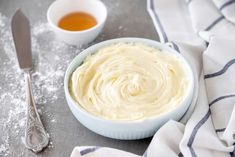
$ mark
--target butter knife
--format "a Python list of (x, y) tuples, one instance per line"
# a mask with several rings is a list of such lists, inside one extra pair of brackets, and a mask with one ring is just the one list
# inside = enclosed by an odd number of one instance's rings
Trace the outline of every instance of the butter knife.
[(14, 43), (18, 60), (19, 66), (24, 72), (25, 74), (26, 87), (26, 91), (27, 113), (27, 119), (25, 135), (25, 139), (24, 143), (26, 147), (36, 153), (40, 152), (43, 148), (47, 146), (49, 142), (49, 137), (44, 128), (39, 116), (33, 96), (31, 81), (31, 77), (30, 73), (32, 68), (33, 68), (32, 60), (31, 47), (31, 43), (30, 26), (29, 21), (25, 15), (20, 11), (22, 10), (18, 10), (14, 15), (11, 22), (11, 26)]

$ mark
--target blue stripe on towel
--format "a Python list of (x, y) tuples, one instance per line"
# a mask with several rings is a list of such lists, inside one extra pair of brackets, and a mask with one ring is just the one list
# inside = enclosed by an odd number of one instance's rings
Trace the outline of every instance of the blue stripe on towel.
[(224, 132), (226, 128), (223, 128), (219, 129), (214, 130), (217, 132)]
[(221, 100), (226, 98), (235, 97), (235, 94), (229, 94), (231, 95), (227, 95), (219, 97), (211, 102), (209, 105), (210, 107), (215, 103)]
[(227, 2), (222, 5), (219, 9), (221, 11), (228, 6), (229, 6), (234, 3), (235, 3), (235, 0), (231, 0)]
[(204, 31), (208, 31), (212, 29), (215, 25), (224, 19), (224, 16), (221, 16), (219, 17), (215, 20), (206, 28), (205, 29)]
[[(209, 118), (211, 114), (211, 113), (210, 109), (209, 109), (203, 118), (197, 123), (193, 129), (193, 130), (189, 138), (189, 140), (187, 144), (187, 146), (188, 146), (191, 153), (192, 157), (197, 157), (197, 156), (192, 146), (193, 143), (195, 138), (198, 131), (201, 127)], [(214, 100), (210, 103), (209, 102), (209, 106), (211, 106), (217, 102), (226, 98), (229, 98), (233, 96), (235, 97), (235, 94), (233, 95), (222, 96)]]
[(91, 148), (87, 148), (85, 149), (80, 151), (80, 155), (82, 156), (95, 151), (101, 147), (89, 147)]
[(211, 74), (207, 74), (203, 77), (206, 79), (217, 76), (221, 75), (227, 71), (229, 67), (235, 63), (235, 59), (230, 60), (227, 64), (226, 62), (226, 64), (222, 69), (217, 72)]
[(198, 123), (194, 128), (189, 139), (187, 146), (189, 147), (192, 157), (196, 157), (196, 154), (193, 148), (192, 147), (193, 142), (197, 133), (200, 128), (208, 119), (211, 113), (209, 109), (208, 112), (206, 114)]

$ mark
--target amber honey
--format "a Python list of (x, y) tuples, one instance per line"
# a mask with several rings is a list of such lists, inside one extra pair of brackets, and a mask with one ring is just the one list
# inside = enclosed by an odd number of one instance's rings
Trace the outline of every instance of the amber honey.
[(84, 30), (89, 29), (92, 27), (94, 27), (97, 23), (96, 19), (91, 15), (87, 13), (83, 12), (74, 12), (66, 15), (59, 20), (58, 26), (63, 29), (71, 31), (80, 31)]

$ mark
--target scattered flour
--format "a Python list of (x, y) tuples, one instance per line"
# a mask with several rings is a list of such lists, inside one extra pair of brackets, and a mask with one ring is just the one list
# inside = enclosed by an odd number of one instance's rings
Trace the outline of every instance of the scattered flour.
[[(25, 102), (25, 87), (24, 76), (21, 70), (19, 69), (12, 37), (10, 26), (10, 19), (0, 13), (0, 105), (2, 113), (0, 115), (0, 157), (13, 156), (22, 156), (19, 154), (14, 154), (12, 142), (18, 141), (20, 146), (22, 144), (21, 139), (24, 135), (24, 130), (26, 123), (26, 116), (27, 106)], [(63, 77), (66, 69), (69, 63), (81, 50), (81, 48), (70, 46), (56, 40), (53, 33), (47, 23), (40, 22), (31, 26), (32, 46), (32, 51), (34, 66), (32, 75), (33, 87), (33, 91), (36, 103), (41, 115), (45, 116), (46, 121), (51, 125), (57, 122), (53, 114), (48, 111), (45, 111), (46, 106), (51, 104), (58, 100), (58, 93), (62, 93), (63, 89)], [(49, 148), (53, 148), (53, 143), (50, 142)]]

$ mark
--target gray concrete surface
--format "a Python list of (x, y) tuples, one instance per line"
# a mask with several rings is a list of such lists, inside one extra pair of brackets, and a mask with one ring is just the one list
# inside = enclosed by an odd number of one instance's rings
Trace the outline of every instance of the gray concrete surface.
[[(125, 141), (121, 140), (116, 140), (100, 136), (92, 132), (79, 123), (72, 114), (67, 106), (62, 86), (58, 93), (56, 93), (60, 98), (51, 104), (44, 106), (43, 110), (49, 113), (53, 113), (53, 114), (57, 121), (57, 123), (52, 124), (47, 118), (46, 114), (41, 115), (44, 125), (51, 136), (52, 146), (46, 149), (41, 153), (36, 155), (25, 148), (20, 138), (13, 136), (14, 127), (13, 129), (8, 128), (9, 138), (7, 146), (7, 150), (0, 150), (0, 156), (5, 156), (40, 157), (65, 157), (69, 156), (73, 148), (80, 145), (95, 145), (111, 147), (131, 152), (142, 155), (151, 140), (151, 138), (140, 140)], [(105, 40), (120, 37), (140, 37), (158, 40), (158, 37), (151, 20), (146, 9), (146, 0), (103, 0), (108, 9), (108, 17), (107, 22), (102, 33), (92, 44)], [(32, 25), (40, 21), (46, 21), (46, 11), (52, 0), (0, 0), (0, 12), (10, 18), (18, 8), (21, 8), (29, 18)], [(0, 96), (11, 89), (6, 86), (6, 84), (15, 83), (10, 80), (4, 82), (2, 78), (5, 77), (0, 75)], [(9, 112), (7, 104), (1, 103), (0, 106), (0, 119)], [(0, 44), (0, 72), (3, 67), (2, 63), (6, 60), (6, 56), (3, 51), (1, 52), (3, 45)], [(1, 128), (5, 128), (1, 125), (0, 128), (0, 137), (3, 136), (4, 132)], [(0, 140), (0, 146), (4, 144), (4, 139)], [(23, 136), (23, 132), (19, 132), (19, 137)], [(11, 66), (9, 65), (9, 70), (11, 70)], [(0, 124), (3, 125), (3, 122)]]

